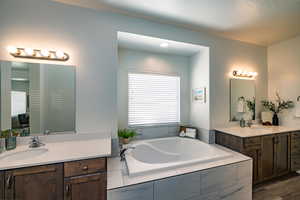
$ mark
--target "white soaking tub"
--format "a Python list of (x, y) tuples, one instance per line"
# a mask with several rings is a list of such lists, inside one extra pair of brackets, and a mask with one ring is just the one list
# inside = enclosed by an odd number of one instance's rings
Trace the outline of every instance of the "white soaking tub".
[(227, 158), (231, 156), (231, 154), (213, 145), (210, 145), (195, 139), (184, 138), (178, 137), (170, 137), (166, 138), (161, 138), (157, 139), (145, 140), (138, 141), (130, 145), (133, 149), (128, 150), (126, 154), (126, 162), (130, 176), (141, 175), (148, 172), (174, 168), (190, 164), (205, 163)]

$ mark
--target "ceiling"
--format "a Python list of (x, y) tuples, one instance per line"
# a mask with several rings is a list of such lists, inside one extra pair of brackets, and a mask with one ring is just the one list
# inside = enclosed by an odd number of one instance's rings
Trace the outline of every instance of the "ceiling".
[[(192, 44), (174, 41), (158, 38), (135, 34), (123, 32), (118, 32), (118, 43), (119, 47), (132, 49), (146, 51), (169, 54), (185, 56), (190, 56), (194, 55), (204, 49), (207, 49), (208, 47), (201, 46)], [(168, 47), (163, 47), (159, 46), (162, 44), (168, 44)]]
[(149, 0), (94, 0), (55, 0), (58, 1), (75, 5), (100, 9), (108, 9), (111, 11), (138, 17), (146, 18), (152, 20), (172, 24), (199, 31), (204, 31), (224, 37), (236, 40), (267, 46), (272, 44), (295, 36), (300, 34), (300, 0)]

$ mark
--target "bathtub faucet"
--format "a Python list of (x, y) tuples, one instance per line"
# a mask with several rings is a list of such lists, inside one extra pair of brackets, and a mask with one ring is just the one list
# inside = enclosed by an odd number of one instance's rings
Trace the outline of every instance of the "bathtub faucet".
[(126, 147), (128, 148), (124, 148), (120, 151), (120, 155), (121, 161), (124, 161), (125, 159), (125, 154), (127, 150), (131, 149), (135, 149), (135, 147)]

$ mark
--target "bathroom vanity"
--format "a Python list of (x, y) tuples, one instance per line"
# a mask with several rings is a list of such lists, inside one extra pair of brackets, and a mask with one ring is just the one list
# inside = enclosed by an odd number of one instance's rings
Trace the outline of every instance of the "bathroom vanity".
[(237, 127), (218, 129), (216, 131), (216, 143), (224, 146), (244, 154), (252, 158), (253, 160), (253, 183), (255, 184), (259, 183), (294, 172), (300, 169), (300, 132), (296, 128), (278, 127), (259, 127), (247, 128), (241, 128)]
[[(106, 200), (107, 176), (107, 158), (111, 153), (111, 144), (110, 137), (105, 138), (101, 138), (101, 134), (79, 134), (75, 135), (67, 136), (62, 135), (58, 136), (50, 136), (44, 137), (42, 141), (47, 145), (34, 149), (28, 149), (28, 144), (18, 144), (17, 149), (0, 154), (0, 199), (9, 200), (55, 200), (87, 200)], [(29, 156), (17, 157), (18, 153), (22, 155), (26, 155), (24, 152), (36, 151), (40, 149), (48, 149), (39, 153), (31, 154)]]
[(1, 181), (2, 185), (2, 199), (8, 200), (19, 199), (30, 200), (51, 199), (80, 200), (78, 199), (105, 200), (106, 198), (106, 158), (97, 158), (95, 159), (83, 160), (47, 165), (8, 170), (2, 171)]

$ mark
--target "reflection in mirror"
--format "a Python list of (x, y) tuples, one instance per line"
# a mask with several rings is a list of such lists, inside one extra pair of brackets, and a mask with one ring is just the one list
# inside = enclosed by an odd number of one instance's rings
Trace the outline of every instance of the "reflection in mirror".
[(67, 66), (44, 64), (13, 62), (4, 62), (0, 62), (1, 82), (1, 130), (13, 129), (20, 133), (21, 136), (26, 136), (34, 134), (47, 134), (58, 133), (75, 132), (75, 66)]
[(231, 79), (230, 82), (230, 120), (233, 121), (238, 121), (242, 119), (242, 118), (246, 120), (255, 120), (255, 84), (254, 80), (235, 79)]

